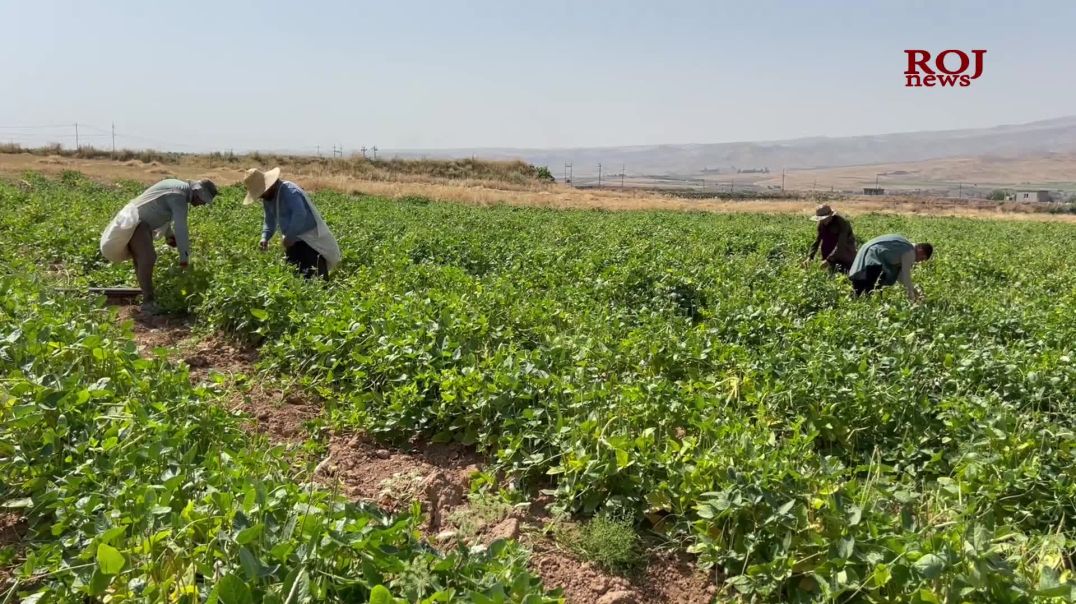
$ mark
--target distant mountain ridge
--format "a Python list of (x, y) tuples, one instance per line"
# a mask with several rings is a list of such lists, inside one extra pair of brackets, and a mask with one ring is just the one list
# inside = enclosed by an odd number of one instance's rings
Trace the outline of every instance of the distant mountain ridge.
[(1006, 157), (1062, 152), (1076, 152), (1076, 115), (1026, 123), (975, 129), (897, 133), (843, 137), (814, 137), (773, 141), (552, 149), (479, 148), (471, 149), (389, 151), (386, 155), (405, 157), (451, 158), (476, 156), (485, 159), (521, 159), (529, 163), (548, 166), (555, 174), (560, 174), (565, 162), (571, 162), (576, 176), (595, 173), (600, 162), (607, 173), (619, 172), (621, 164), (629, 174), (684, 175), (768, 168), (773, 171), (919, 161), (951, 157), (992, 155)]

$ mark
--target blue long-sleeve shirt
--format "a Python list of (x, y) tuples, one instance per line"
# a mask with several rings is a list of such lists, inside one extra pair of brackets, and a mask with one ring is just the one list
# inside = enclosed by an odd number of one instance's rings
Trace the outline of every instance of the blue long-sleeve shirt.
[[(262, 241), (268, 241), (277, 229), (278, 224), (281, 235), (290, 240), (296, 239), (302, 234), (316, 227), (316, 222), (305, 193), (299, 186), (289, 181), (281, 181), (277, 193), (273, 199), (263, 200), (264, 220), (262, 235)], [(279, 204), (279, 217), (276, 213)]]

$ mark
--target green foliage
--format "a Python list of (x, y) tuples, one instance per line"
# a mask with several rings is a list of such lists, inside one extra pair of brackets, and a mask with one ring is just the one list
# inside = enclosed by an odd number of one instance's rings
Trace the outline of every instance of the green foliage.
[[(0, 303), (0, 502), (23, 515), (28, 527), (23, 560), (11, 570), (15, 581), (4, 601), (214, 602), (219, 603), (365, 601), (375, 598), (412, 602), (482, 601), (556, 602), (525, 569), (526, 555), (518, 546), (501, 541), (485, 552), (434, 551), (418, 538), (419, 509), (393, 518), (372, 507), (354, 504), (309, 482), (309, 474), (297, 476), (282, 451), (242, 431), (239, 420), (213, 401), (215, 393), (190, 386), (186, 370), (139, 357), (128, 333), (117, 327), (114, 316), (91, 301), (57, 292), (51, 276), (35, 277), (32, 250), (55, 245), (57, 238), (36, 239), (11, 227), (16, 224), (34, 227), (17, 213), (3, 213), (0, 230), (13, 245), (4, 250)], [(44, 182), (35, 194), (83, 206), (89, 215), (99, 209), (77, 196), (80, 191), (99, 192), (97, 186), (69, 177), (62, 186)], [(32, 195), (19, 199), (25, 212), (67, 221)], [(57, 252), (77, 262), (81, 226)], [(100, 268), (80, 278), (95, 280), (113, 271), (87, 258), (84, 264)], [(1, 560), (10, 565), (14, 550), (5, 546)], [(8, 204), (11, 188), (0, 184), (0, 194)], [(193, 275), (208, 282), (214, 272)], [(44, 227), (33, 234), (50, 235)]]
[(988, 196), (987, 199), (994, 201), (1005, 201), (1010, 194), (1007, 190), (997, 189), (991, 192)]
[(555, 182), (555, 178), (552, 174), (548, 167), (544, 166), (540, 166), (535, 168), (535, 176), (537, 180), (547, 182)]
[(629, 516), (606, 513), (602, 513), (581, 524), (564, 524), (557, 529), (558, 538), (583, 559), (590, 561), (611, 572), (622, 574), (626, 574), (639, 569), (643, 562), (641, 542), (632, 520)]
[(492, 526), (508, 517), (512, 510), (512, 505), (496, 494), (487, 492), (476, 492), (468, 494), (468, 505), (450, 513), (448, 517), (448, 522), (458, 529), (457, 541), (466, 543), (478, 535), (483, 529)]
[[(896, 232), (936, 243), (936, 256), (914, 272), (929, 299), (912, 307), (894, 287), (866, 300), (850, 300), (848, 281), (798, 267), (813, 230), (803, 219), (773, 216), (588, 212), (410, 203), (321, 192), (315, 201), (340, 240), (345, 259), (328, 284), (304, 282), (283, 265), (279, 251), (257, 252), (260, 211), (238, 205), (239, 190), (228, 189), (217, 204), (192, 211), (192, 265), (204, 269), (204, 290), (185, 302), (206, 325), (261, 344), (263, 369), (296, 376), (335, 400), (329, 423), (403, 441), (416, 437), (474, 445), (517, 486), (551, 489), (560, 510), (585, 515), (611, 513), (649, 519), (688, 544), (703, 566), (724, 569), (725, 597), (774, 602), (1021, 602), (1048, 597), (1072, 598), (1076, 503), (1076, 313), (1075, 227), (1067, 224), (878, 216), (856, 218), (860, 236)], [(76, 179), (65, 184), (31, 176), (29, 188), (0, 185), (0, 205), (21, 211), (0, 213), (0, 260), (14, 272), (33, 272), (53, 262), (65, 266), (56, 285), (133, 282), (131, 266), (105, 264), (95, 249), (100, 231), (130, 193)], [(168, 378), (148, 395), (122, 395), (139, 432), (166, 424), (154, 403), (192, 422), (182, 440), (167, 440), (161, 464), (183, 454), (236, 481), (262, 475), (263, 459), (221, 467), (212, 459), (222, 420), (203, 405), (190, 409), (170, 401), (191, 398)], [(36, 349), (54, 368), (34, 378), (80, 371), (79, 392), (102, 378), (143, 374), (121, 363), (105, 374), (83, 366), (114, 345), (84, 347), (79, 355)], [(11, 431), (36, 452), (46, 475), (82, 463), (86, 450), (57, 458), (47, 417), (31, 416), (43, 427)], [(84, 408), (115, 408), (90, 396), (78, 410), (88, 451), (114, 434), (123, 451), (140, 451), (142, 441), (110, 431), (113, 420)], [(166, 465), (124, 463), (108, 480), (160, 486)], [(439, 566), (416, 556), (400, 574), (421, 585)], [(209, 557), (219, 550), (197, 550), (217, 532), (180, 542), (179, 550)], [(368, 590), (381, 581), (398, 597), (413, 599), (386, 575), (362, 575)], [(105, 493), (97, 483), (72, 478), (64, 493)], [(314, 582), (325, 576), (290, 559), (288, 569)], [(111, 541), (127, 560), (122, 575), (147, 563)], [(92, 539), (78, 543), (79, 562), (93, 566)], [(25, 357), (4, 366), (18, 376)], [(23, 486), (7, 498), (21, 499), (33, 490)], [(62, 554), (45, 555), (54, 569)], [(237, 560), (235, 546), (220, 559)], [(297, 486), (287, 497), (305, 500)], [(176, 260), (165, 250), (163, 268)]]

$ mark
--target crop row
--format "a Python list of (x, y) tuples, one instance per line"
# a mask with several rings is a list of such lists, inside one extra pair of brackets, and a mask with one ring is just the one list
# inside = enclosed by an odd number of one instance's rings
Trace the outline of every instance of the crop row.
[[(265, 370), (296, 375), (331, 396), (330, 421), (394, 439), (456, 440), (479, 448), (522, 489), (549, 489), (562, 510), (588, 515), (603, 510), (633, 514), (641, 526), (683, 541), (703, 565), (723, 567), (728, 593), (759, 601), (1022, 601), (1050, 597), (1072, 598), (1076, 473), (1074, 437), (1076, 285), (1070, 254), (1076, 232), (1070, 225), (875, 216), (855, 220), (860, 236), (895, 231), (935, 241), (938, 258), (916, 271), (929, 301), (913, 308), (897, 295), (851, 301), (846, 282), (798, 266), (812, 235), (809, 222), (786, 217), (656, 213), (564, 212), (506, 207), (470, 208), (415, 199), (396, 201), (322, 193), (315, 199), (340, 239), (346, 260), (328, 286), (297, 281), (274, 256), (255, 252), (259, 215), (237, 205), (238, 191), (227, 190), (216, 206), (194, 214), (194, 271), (162, 274), (162, 297), (173, 309), (194, 311), (206, 325), (261, 346)], [(69, 176), (68, 184), (39, 181), (4, 193), (26, 211), (0, 218), (0, 235), (18, 242), (0, 253), (47, 259), (78, 283), (129, 280), (129, 268), (103, 265), (95, 250), (96, 233), (132, 190), (108, 190)]]

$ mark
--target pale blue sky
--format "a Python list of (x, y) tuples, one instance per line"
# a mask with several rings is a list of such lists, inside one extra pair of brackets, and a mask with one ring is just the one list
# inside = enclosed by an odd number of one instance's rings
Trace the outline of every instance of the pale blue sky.
[[(342, 143), (346, 148), (552, 147), (739, 141), (989, 126), (1075, 114), (1076, 2), (892, 1), (885, 2), (552, 0), (382, 1), (310, 0), (305, 2), (0, 0), (0, 53), (4, 84), (0, 100), (0, 141), (72, 143), (73, 129), (11, 128), (81, 122), (86, 136), (115, 122), (121, 146), (177, 149), (310, 149)], [(984, 75), (969, 88), (927, 90), (904, 88), (905, 49), (987, 48)], [(83, 141), (107, 147), (111, 140), (102, 136)]]

